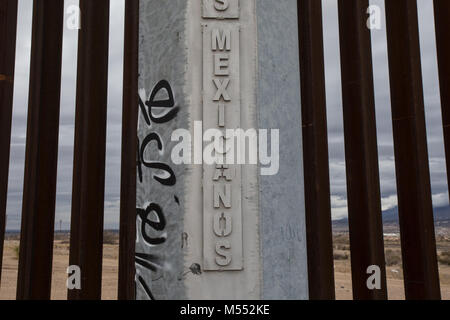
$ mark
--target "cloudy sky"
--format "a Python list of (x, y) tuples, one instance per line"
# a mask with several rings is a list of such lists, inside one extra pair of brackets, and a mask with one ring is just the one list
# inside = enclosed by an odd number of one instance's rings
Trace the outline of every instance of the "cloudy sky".
[[(330, 163), (333, 218), (337, 219), (347, 216), (345, 167), (340, 75), (337, 10), (337, 0), (323, 0), (324, 16), (324, 31)], [(30, 64), (32, 1), (28, 0), (19, 0), (19, 9), (13, 120), (10, 174), (7, 212), (8, 216), (7, 229), (19, 229), (23, 186), (29, 71)], [(110, 34), (108, 115), (105, 206), (105, 228), (117, 228), (119, 221), (119, 210), (122, 82), (123, 20), (124, 0), (111, 0)], [(434, 207), (448, 206), (448, 198), (437, 70), (432, 1), (426, 0), (418, 0), (420, 25), (423, 77), (431, 178)], [(59, 154), (56, 212), (56, 222), (55, 227), (59, 229), (60, 221), (63, 229), (68, 229), (70, 220), (74, 131), (75, 97), (77, 50), (77, 31), (65, 27), (64, 33)], [(387, 58), (386, 35), (383, 0), (371, 0), (371, 4), (380, 5), (383, 14), (381, 30), (373, 30), (372, 35), (376, 107), (382, 200), (383, 211), (397, 206), (394, 158)], [(75, 0), (65, 0), (66, 7), (79, 3)]]
[[(419, 22), (426, 117), (433, 202), (435, 207), (448, 205), (448, 197), (440, 102), (434, 26), (433, 3), (428, 0), (418, 0)], [(331, 186), (333, 214), (334, 218), (347, 216), (346, 197), (346, 188), (341, 88), (340, 83), (340, 72), (337, 12), (337, 2), (333, 0), (323, 0), (324, 8), (324, 33), (327, 97)], [(372, 31), (374, 76), (380, 171), (380, 179), (383, 211), (397, 206), (394, 155), (392, 129), (386, 34), (384, 11), (384, 0), (370, 0), (371, 4), (379, 6), (383, 15), (381, 29)]]

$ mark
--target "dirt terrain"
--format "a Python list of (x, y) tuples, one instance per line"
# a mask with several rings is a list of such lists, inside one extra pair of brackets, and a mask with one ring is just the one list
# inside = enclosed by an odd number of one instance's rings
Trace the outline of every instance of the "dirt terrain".
[[(334, 236), (335, 275), (336, 289), (336, 298), (340, 300), (352, 299), (350, 257), (348, 234), (340, 233)], [(398, 236), (386, 236), (385, 241), (385, 247), (387, 267), (388, 289), (389, 299), (396, 300), (404, 299), (403, 278), (400, 245)], [(109, 300), (115, 300), (117, 296), (118, 266), (118, 240), (116, 234), (106, 233), (105, 238), (103, 266), (102, 299)], [(63, 300), (67, 299), (66, 281), (67, 277), (66, 270), (69, 259), (69, 242), (67, 236), (58, 235), (55, 240), (54, 251), (52, 289), (52, 300)], [(5, 242), (2, 279), (0, 291), (0, 300), (15, 299), (17, 276), (19, 242), (17, 237), (10, 237)], [(450, 239), (447, 235), (437, 237), (442, 298), (450, 301)]]
[[(67, 238), (63, 240), (55, 240), (54, 249), (52, 287), (52, 300), (67, 300), (67, 295), (66, 283), (67, 277), (66, 269), (69, 264), (69, 242)], [(17, 283), (18, 256), (19, 240), (6, 240), (4, 253), (2, 279), (0, 290), (0, 300), (6, 300), (15, 299)], [(118, 274), (118, 242), (114, 240), (114, 244), (104, 244), (103, 263), (102, 292), (102, 299), (107, 300), (117, 300)]]
[[(339, 300), (347, 300), (352, 299), (352, 286), (351, 275), (350, 256), (348, 234), (344, 233), (334, 235), (333, 244), (334, 242), (334, 256), (336, 292), (336, 298)], [(384, 242), (385, 248), (386, 271), (388, 290), (388, 298), (391, 300), (405, 300), (403, 277), (402, 261), (400, 247), (400, 240), (398, 235), (394, 236), (385, 236)], [(441, 291), (442, 299), (450, 300), (450, 238), (446, 235), (437, 236), (437, 248), (439, 264)]]

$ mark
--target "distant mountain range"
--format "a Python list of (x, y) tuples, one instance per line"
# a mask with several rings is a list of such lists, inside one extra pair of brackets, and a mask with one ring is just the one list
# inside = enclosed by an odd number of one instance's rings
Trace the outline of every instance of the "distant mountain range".
[[(435, 221), (441, 221), (450, 220), (450, 206), (447, 206), (443, 207), (435, 207), (434, 210), (434, 217)], [(398, 216), (398, 207), (397, 207), (390, 209), (383, 212), (383, 222), (397, 222), (399, 221)]]
[[(436, 222), (445, 221), (449, 221), (450, 219), (450, 206), (446, 206), (444, 207), (435, 207), (434, 210), (434, 218)], [(384, 224), (388, 223), (392, 224), (393, 223), (397, 223), (399, 222), (398, 213), (398, 207), (397, 207), (390, 209), (383, 212), (383, 222)], [(348, 224), (348, 220), (349, 219), (346, 218), (334, 221), (333, 220), (333, 224), (338, 226)]]

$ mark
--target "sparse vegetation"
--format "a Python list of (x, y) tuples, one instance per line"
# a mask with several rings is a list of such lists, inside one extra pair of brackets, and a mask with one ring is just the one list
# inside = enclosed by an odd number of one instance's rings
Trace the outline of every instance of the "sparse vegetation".
[[(338, 299), (352, 299), (352, 287), (350, 253), (348, 233), (335, 233), (333, 238), (335, 279), (336, 287), (336, 295)], [(403, 271), (401, 261), (400, 237), (384, 236), (386, 262), (387, 266), (386, 271), (389, 295), (389, 299), (404, 299)], [(11, 233), (6, 234), (2, 287), (0, 291), (0, 299), (14, 299), (16, 295), (17, 274), (20, 233)], [(106, 285), (104, 292), (104, 298), (116, 299), (117, 290), (117, 265), (119, 242), (119, 232), (107, 230), (104, 235), (103, 268), (103, 280)], [(67, 278), (66, 270), (69, 256), (69, 242), (70, 236), (69, 232), (55, 232), (53, 278), (57, 280), (52, 282), (52, 291), (56, 299), (65, 299), (67, 295), (67, 289), (65, 285)], [(450, 232), (437, 236), (437, 250), (439, 262), (441, 289), (444, 299), (450, 299)]]
[(118, 234), (112, 231), (105, 231), (103, 237), (103, 243), (105, 244), (114, 245), (118, 243)]
[(335, 234), (333, 239), (333, 243), (337, 245), (341, 244), (346, 245), (350, 244), (349, 243), (349, 234), (347, 233), (343, 233), (341, 234)]
[(335, 250), (348, 251), (350, 250), (350, 246), (349, 245), (341, 244), (336, 244), (334, 247)]
[(385, 252), (385, 256), (386, 266), (395, 266), (400, 265), (402, 260), (401, 257), (401, 252), (397, 250), (395, 250), (387, 249)]
[(438, 259), (439, 263), (450, 266), (450, 251), (443, 251), (445, 252), (441, 252), (438, 256)]
[(14, 251), (15, 257), (14, 255), (15, 259), (19, 260), (17, 259), (19, 259), (20, 251), (20, 246), (18, 245), (14, 247)]
[(68, 243), (70, 239), (70, 234), (68, 232), (64, 232), (60, 233), (61, 232), (56, 232), (54, 235), (54, 240), (57, 241), (63, 241), (65, 244), (66, 242)]
[(16, 232), (14, 232), (8, 233), (8, 231), (5, 235), (5, 240), (18, 241), (20, 240), (20, 233)]
[(347, 252), (341, 252), (335, 251), (333, 255), (335, 261), (336, 260), (348, 260), (349, 258), (349, 256)]

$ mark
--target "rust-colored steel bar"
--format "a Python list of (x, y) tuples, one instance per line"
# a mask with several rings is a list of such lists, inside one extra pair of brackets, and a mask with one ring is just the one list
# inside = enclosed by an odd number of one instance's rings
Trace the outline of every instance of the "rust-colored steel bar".
[(139, 0), (126, 0), (125, 5), (125, 30), (124, 53), (123, 96), (122, 139), (121, 185), (120, 210), (120, 237), (119, 260), (119, 275), (118, 296), (119, 300), (135, 300), (135, 248), (136, 226), (136, 165), (137, 143), (138, 102), (138, 54), (139, 46), (138, 42), (139, 34)]
[[(377, 139), (372, 62), (371, 35), (366, 23), (368, 17), (366, 12), (369, 5), (369, 0), (338, 0), (341, 65), (344, 123), (345, 149), (347, 180), (348, 206), (353, 296), (357, 300), (380, 300), (387, 299), (387, 288), (384, 253), (380, 190)], [(374, 265), (381, 269), (381, 288), (372, 290), (367, 287), (368, 268)]]
[[(447, 180), (450, 184), (450, 58), (450, 44), (449, 40), (450, 28), (450, 1), (446, 0), (434, 0), (434, 10), (435, 20), (436, 38), (440, 85), (441, 105), (442, 113), (444, 140), (446, 156), (447, 174)], [(450, 187), (448, 190), (450, 196)]]
[(386, 13), (388, 48), (394, 142), (398, 198), (404, 277), (406, 299), (440, 299), (440, 290), (431, 195), (423, 93), (417, 9), (417, 4), (415, 0), (397, 0), (395, 1), (386, 1)]
[(64, 1), (35, 0), (33, 4), (33, 20), (28, 115), (24, 184), (20, 249), (17, 291), (17, 299), (50, 299), (52, 270), (56, 189), (60, 103), (62, 45), (64, 9)]
[(108, 69), (109, 24), (110, 0), (80, 0), (81, 28), (79, 32), (77, 89), (76, 105), (74, 161), (70, 253), (70, 265), (78, 265), (81, 269), (81, 289), (69, 290), (68, 295), (69, 300), (101, 300), (102, 265), (105, 168), (107, 105)]
[(335, 299), (334, 270), (331, 217), (328, 147), (327, 134), (326, 102), (325, 85), (323, 32), (322, 19), (322, 5), (320, 0), (298, 0), (299, 51), (301, 83), (303, 142), (306, 218), (308, 262), (309, 298), (313, 300), (330, 300)]
[(17, 0), (2, 0), (0, 3), (0, 99), (0, 150), (2, 150), (0, 154), (0, 285), (1, 280), (3, 248), (6, 224), (6, 211), (7, 199), (8, 179), (10, 155), (10, 145), (13, 99), (16, 41), (17, 19)]

